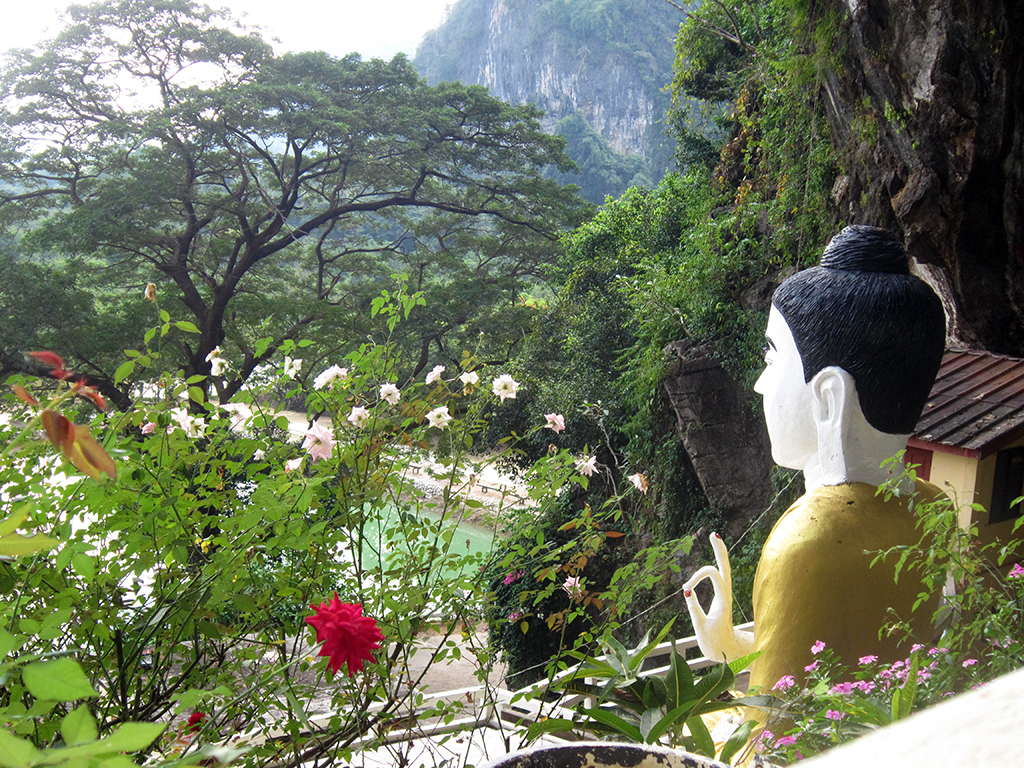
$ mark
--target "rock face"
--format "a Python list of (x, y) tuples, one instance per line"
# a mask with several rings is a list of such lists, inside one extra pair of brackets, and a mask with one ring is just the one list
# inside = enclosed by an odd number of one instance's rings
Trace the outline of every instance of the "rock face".
[(703, 489), (712, 505), (727, 520), (727, 529), (721, 532), (733, 540), (748, 527), (750, 521), (769, 506), (772, 490), (770, 476), (771, 467), (770, 444), (763, 420), (752, 407), (748, 393), (723, 368), (709, 345), (696, 345), (688, 341), (676, 341), (667, 347), (666, 352), (676, 358), (662, 382), (676, 417), (677, 430)]
[(670, 81), (675, 38), (682, 15), (662, 0), (624, 0), (614, 6), (581, 0), (571, 3), (544, 0), (461, 0), (451, 9), (446, 23), (425, 36), (415, 58), (416, 67), (430, 81), (454, 80), (487, 86), (492, 95), (514, 104), (532, 102), (545, 110), (544, 127), (550, 131), (561, 119), (580, 113), (617, 151), (654, 158), (665, 141), (659, 122), (669, 104), (662, 88)]
[(832, 190), (842, 216), (850, 223), (870, 223), (901, 231), (919, 268), (957, 318), (949, 333), (954, 342), (1008, 354), (1024, 355), (1024, 4), (1016, 0), (915, 0), (832, 0), (833, 9), (846, 21), (832, 47), (841, 53), (841, 64), (828, 79), (826, 101), (833, 137), (848, 169)]

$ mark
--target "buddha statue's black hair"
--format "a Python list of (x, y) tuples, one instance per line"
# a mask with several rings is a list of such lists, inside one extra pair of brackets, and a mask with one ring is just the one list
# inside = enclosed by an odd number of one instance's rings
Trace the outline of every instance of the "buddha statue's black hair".
[(855, 383), (862, 412), (870, 425), (886, 434), (912, 434), (930, 392), (942, 358), (945, 342), (945, 317), (940, 300), (927, 284), (911, 274), (904, 246), (887, 230), (861, 225), (851, 225), (835, 236), (825, 249), (820, 265), (800, 272), (783, 282), (774, 294), (772, 302), (789, 325), (802, 360), (805, 382), (827, 366), (837, 366), (849, 372)]

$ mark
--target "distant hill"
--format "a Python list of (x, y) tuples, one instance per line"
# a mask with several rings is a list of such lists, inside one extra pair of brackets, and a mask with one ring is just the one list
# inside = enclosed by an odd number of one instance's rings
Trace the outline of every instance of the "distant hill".
[(445, 22), (423, 38), (414, 60), (419, 72), (431, 83), (453, 80), (487, 86), (493, 95), (512, 103), (533, 102), (545, 110), (544, 129), (567, 137), (569, 153), (581, 168), (581, 174), (565, 178), (580, 185), (588, 198), (601, 203), (606, 195), (619, 196), (630, 184), (655, 185), (672, 163), (674, 143), (665, 136), (661, 121), (670, 101), (664, 88), (672, 76), (675, 34), (684, 16), (663, 0), (460, 0), (451, 7)]

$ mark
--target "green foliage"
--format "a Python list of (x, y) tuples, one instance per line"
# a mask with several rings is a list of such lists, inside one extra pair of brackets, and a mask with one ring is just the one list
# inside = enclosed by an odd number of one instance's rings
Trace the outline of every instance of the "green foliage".
[[(490, 574), (492, 595), (487, 612), (491, 647), (500, 652), (507, 666), (506, 681), (511, 688), (518, 689), (548, 677), (550, 668), (564, 662), (566, 649), (589, 646), (594, 629), (603, 623), (605, 596), (612, 573), (624, 562), (622, 542), (623, 525), (595, 526), (583, 501), (585, 494), (578, 487), (547, 506), (536, 521), (519, 520), (509, 528), (515, 532), (499, 547), (497, 563)], [(566, 578), (581, 578), (585, 584), (577, 597), (561, 587)]]
[(652, 641), (647, 633), (633, 652), (611, 637), (602, 638), (603, 656), (595, 658), (578, 652), (572, 654), (581, 664), (552, 682), (552, 689), (590, 697), (593, 701), (576, 705), (577, 719), (548, 718), (531, 726), (527, 733), (534, 739), (544, 733), (587, 730), (627, 741), (652, 744), (662, 743), (729, 762), (746, 742), (754, 725), (753, 721), (745, 722), (722, 748), (720, 756), (700, 716), (741, 705), (763, 703), (763, 698), (719, 700), (734, 686), (735, 676), (756, 658), (757, 653), (716, 667), (702, 679), (696, 681), (684, 658), (673, 649), (669, 652), (669, 670), (663, 677), (661, 670), (644, 672), (644, 662), (664, 639), (672, 626), (669, 621)]
[[(205, 399), (197, 377), (182, 381), (165, 374), (147, 388), (137, 407), (116, 416), (95, 415), (89, 426), (116, 464), (117, 481), (93, 482), (78, 474), (78, 464), (55, 464), (45, 445), (33, 441), (40, 421), (48, 424), (89, 388), (63, 381), (41, 415), (31, 396), (38, 384), (16, 377), (18, 401), (7, 395), (0, 432), (14, 447), (0, 456), (0, 482), (5, 490), (0, 526), (0, 737), (4, 755), (17, 755), (16, 766), (90, 760), (103, 768), (129, 765), (112, 753), (137, 752), (194, 762), (233, 752), (208, 746), (248, 731), (265, 737), (244, 756), (249, 765), (275, 764), (298, 754), (326, 756), (380, 745), (373, 736), (412, 715), (454, 718), (460, 703), (425, 706), (412, 666), (470, 653), (483, 675), (492, 660), (488, 649), (452, 639), (482, 617), (491, 554), (463, 552), (456, 524), (480, 503), (453, 491), (468, 470), (464, 459), (485, 426), (480, 417), (495, 395), (455, 378), (403, 386), (393, 403), (380, 390), (403, 367), (390, 337), (423, 303), (401, 285), (379, 295), (370, 308), (382, 341), (366, 344), (346, 358), (347, 373), (308, 392), (292, 378), (298, 361), (290, 360), (272, 376), (292, 396), (302, 391), (312, 412), (329, 414), (334, 426), (305, 441), (304, 450), (282, 439), (284, 418), (267, 406), (262, 392), (245, 391), (229, 404)], [(307, 606), (328, 600), (334, 592), (357, 604), (380, 625), (388, 644), (358, 679), (327, 678), (305, 639)], [(126, 352), (132, 375), (158, 367), (166, 339), (195, 330), (158, 307), (159, 324), (145, 333), (146, 347)], [(531, 496), (550, 500), (576, 474), (571, 457), (561, 454), (539, 466)], [(429, 445), (434, 447), (436, 481), (451, 488), (429, 502), (414, 489), (408, 471)], [(309, 702), (318, 689), (329, 697), (331, 716), (314, 724)], [(453, 417), (442, 429), (429, 424), (439, 409)], [(199, 709), (206, 715), (194, 732), (183, 721)], [(281, 345), (287, 355), (312, 348), (301, 342)], [(467, 354), (464, 370), (485, 368)]]
[(615, 152), (603, 137), (587, 123), (581, 113), (577, 112), (572, 115), (561, 119), (554, 127), (554, 133), (566, 139), (566, 152), (578, 165), (578, 173), (558, 174), (555, 178), (560, 182), (577, 184), (586, 198), (595, 203), (602, 203), (607, 198), (623, 193), (628, 187), (651, 187), (652, 182), (649, 176), (650, 171), (642, 157)]
[[(490, 330), (488, 359), (504, 359), (528, 318), (515, 302), (555, 253), (558, 232), (576, 223), (587, 208), (572, 192), (544, 176), (549, 169), (569, 170), (561, 140), (541, 132), (536, 108), (504, 105), (480, 88), (455, 84), (427, 87), (402, 55), (389, 62), (313, 53), (273, 55), (264, 40), (192, 1), (157, 4), (125, 0), (71, 8), (72, 25), (41, 47), (12, 56), (0, 80), (3, 118), (0, 211), (14, 250), (96, 267), (78, 272), (75, 287), (93, 294), (93, 309), (117, 335), (110, 343), (128, 346), (123, 312), (137, 312), (142, 285), (156, 283), (165, 305), (180, 304), (201, 333), (164, 351), (164, 362), (188, 376), (210, 374), (209, 356), (217, 346), (231, 363), (230, 375), (204, 378), (197, 386), (228, 398), (287, 341), (302, 336), (323, 341), (324, 353), (348, 353), (369, 331), (369, 303), (396, 270), (411, 273), (427, 295), (466, 296), (461, 304), (423, 314), (421, 326), (407, 325), (398, 341), (416, 352), (409, 369), (415, 374), (435, 356), (446, 360), (448, 337), (461, 352), (463, 337)], [(92, 359), (86, 345), (65, 353), (77, 364), (109, 365), (109, 358)], [(66, 312), (76, 305), (66, 289), (50, 296)], [(94, 374), (109, 381), (113, 369), (100, 367)], [(134, 99), (119, 98), (125, 89), (138, 89)]]
[[(1024, 518), (1018, 518), (1012, 528), (1012, 538), (982, 542), (977, 524), (961, 527), (958, 508), (944, 494), (935, 499), (917, 496), (911, 499), (912, 508), (916, 511), (921, 538), (915, 546), (899, 547), (877, 555), (875, 560), (882, 559), (895, 563), (897, 580), (905, 570), (921, 578), (922, 592), (915, 607), (927, 602), (929, 596), (942, 592), (944, 598), (934, 617), (935, 624), (941, 631), (941, 645), (957, 658), (978, 657), (986, 680), (1024, 666), (1024, 570), (1019, 563), (1024, 542), (1018, 532), (1024, 524)], [(944, 690), (957, 691), (962, 689), (966, 675), (960, 674), (943, 680)], [(894, 622), (894, 631), (910, 632), (902, 623)], [(953, 595), (945, 594), (948, 583), (956, 585)], [(976, 503), (972, 508), (976, 513), (985, 511)], [(917, 479), (912, 468), (905, 476)], [(892, 488), (884, 488), (882, 492), (891, 493)]]

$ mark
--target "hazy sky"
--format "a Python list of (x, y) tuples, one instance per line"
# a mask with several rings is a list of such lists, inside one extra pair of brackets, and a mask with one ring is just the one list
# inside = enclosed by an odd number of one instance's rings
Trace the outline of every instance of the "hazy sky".
[[(240, 18), (244, 12), (247, 23), (263, 27), (266, 38), (279, 38), (285, 50), (322, 50), (340, 56), (357, 50), (365, 58), (377, 57), (390, 58), (401, 50), (412, 56), (423, 33), (439, 25), (449, 4), (456, 0), (285, 0), (208, 0), (207, 4), (215, 7), (228, 6)], [(45, 35), (47, 30), (58, 29), (58, 13), (70, 4), (69, 0), (8, 0), (0, 26), (0, 51), (32, 44)]]

